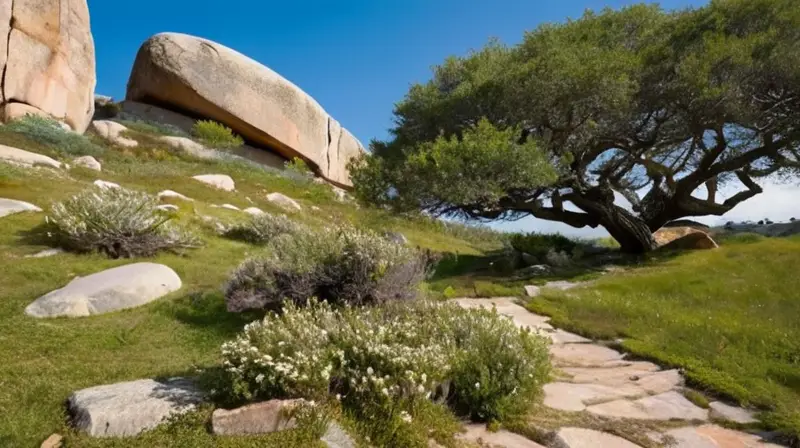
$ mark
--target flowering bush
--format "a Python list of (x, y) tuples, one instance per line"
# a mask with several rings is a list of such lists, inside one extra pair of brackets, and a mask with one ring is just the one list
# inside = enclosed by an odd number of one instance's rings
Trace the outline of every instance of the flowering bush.
[(269, 242), (270, 253), (266, 256), (245, 261), (234, 273), (225, 288), (226, 303), (230, 312), (256, 308), (277, 308), (285, 298), (301, 304), (314, 296), (333, 303), (370, 304), (395, 299), (409, 299), (417, 296), (417, 287), (426, 275), (428, 264), (426, 259), (413, 249), (395, 244), (373, 233), (350, 228), (336, 228), (313, 233), (301, 232), (290, 235), (280, 235)]
[(274, 215), (267, 213), (257, 215), (254, 215), (247, 221), (235, 224), (224, 230), (223, 235), (229, 238), (240, 240), (255, 244), (265, 244), (281, 234), (295, 234), (307, 230), (303, 225), (292, 220), (284, 215)]
[(447, 400), (459, 412), (481, 420), (510, 418), (524, 411), (545, 381), (549, 371), (547, 343), (543, 338), (518, 328), (509, 320), (493, 311), (478, 309), (463, 309), (451, 304), (419, 300), (373, 307), (335, 307), (312, 299), (305, 308), (288, 302), (280, 314), (269, 313), (264, 320), (249, 324), (236, 339), (223, 345), (222, 351), (226, 373), (225, 388), (219, 392), (230, 398), (245, 400), (297, 397), (317, 400), (332, 396), (341, 401), (343, 407), (358, 415), (380, 415), (394, 420), (385, 425), (400, 425), (413, 421), (420, 400)]
[(211, 120), (198, 120), (193, 126), (191, 131), (193, 136), (197, 138), (200, 142), (209, 147), (217, 149), (236, 148), (241, 146), (245, 143), (241, 137), (233, 133), (231, 129), (224, 125)]
[(80, 252), (101, 251), (113, 258), (127, 258), (137, 256), (150, 256), (159, 251), (198, 247), (200, 243), (197, 238), (170, 225), (171, 217), (160, 212), (157, 208), (158, 202), (157, 198), (144, 193), (120, 188), (90, 189), (67, 200), (53, 205), (51, 212), (47, 219), (48, 236), (54, 239), (56, 244), (66, 249)]

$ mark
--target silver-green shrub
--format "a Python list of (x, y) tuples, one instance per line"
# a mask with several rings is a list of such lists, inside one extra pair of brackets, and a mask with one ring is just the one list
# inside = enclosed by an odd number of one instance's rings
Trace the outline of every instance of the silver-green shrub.
[(46, 145), (56, 153), (65, 153), (71, 155), (88, 155), (97, 156), (103, 153), (105, 149), (94, 143), (86, 136), (62, 128), (61, 124), (54, 120), (36, 115), (29, 114), (12, 121), (0, 128), (4, 132), (10, 132), (22, 135), (40, 144)]
[(59, 247), (78, 252), (102, 252), (113, 258), (126, 258), (138, 256), (150, 256), (160, 251), (199, 247), (200, 243), (198, 239), (189, 233), (174, 226), (169, 222), (173, 217), (158, 211), (158, 199), (146, 193), (119, 188), (94, 188), (76, 195), (71, 198), (53, 205), (51, 212), (47, 219), (48, 234)]
[(292, 220), (285, 215), (275, 215), (268, 213), (264, 213), (252, 216), (249, 220), (231, 225), (224, 230), (223, 235), (229, 238), (245, 241), (254, 244), (265, 244), (271, 241), (278, 236), (284, 234), (294, 234), (308, 231), (308, 229), (302, 224)]

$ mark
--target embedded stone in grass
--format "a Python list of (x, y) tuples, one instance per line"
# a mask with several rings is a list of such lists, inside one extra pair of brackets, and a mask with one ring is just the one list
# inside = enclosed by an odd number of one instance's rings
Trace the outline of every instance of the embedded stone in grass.
[(716, 401), (710, 403), (711, 417), (715, 419), (725, 420), (741, 424), (749, 424), (758, 422), (757, 418), (754, 418), (753, 413), (740, 407), (732, 406), (722, 402)]
[(41, 212), (42, 210), (38, 207), (32, 204), (22, 201), (14, 200), (12, 199), (0, 198), (0, 217), (8, 216), (9, 215), (24, 212)]
[(515, 325), (521, 328), (526, 327), (535, 330), (552, 330), (553, 327), (547, 323), (551, 318), (538, 315), (530, 312), (521, 306), (515, 303), (513, 298), (474, 299), (472, 298), (463, 298), (461, 299), (454, 299), (457, 304), (464, 308), (483, 308), (490, 309), (495, 308), (499, 314), (511, 318)]
[(95, 437), (112, 437), (135, 436), (143, 431), (151, 429), (162, 423), (164, 419), (172, 415), (181, 414), (195, 409), (197, 405), (203, 402), (203, 395), (190, 380), (182, 378), (173, 378), (162, 381), (146, 379), (93, 387), (73, 392), (68, 401), (68, 407), (75, 427)]
[(622, 385), (612, 386), (587, 383), (583, 384), (577, 383), (556, 382), (544, 385), (544, 404), (551, 408), (566, 411), (582, 411), (589, 405), (611, 401), (623, 398), (637, 398), (648, 395), (646, 391), (634, 385)]
[(731, 447), (754, 448), (780, 448), (782, 445), (773, 444), (762, 440), (759, 436), (729, 429), (710, 424), (706, 424), (698, 427), (687, 427), (679, 428), (667, 431), (666, 435), (670, 437), (674, 444), (669, 445), (674, 448), (710, 448)]
[(193, 176), (192, 178), (199, 181), (216, 188), (227, 191), (231, 191), (235, 190), (235, 185), (234, 181), (230, 176), (221, 174), (207, 174), (205, 175), (201, 175)]
[(57, 255), (62, 253), (65, 252), (61, 249), (55, 248), (56, 249), (51, 249), (43, 250), (34, 254), (30, 255), (26, 255), (25, 258), (44, 258)]
[(231, 204), (226, 204), (228, 203), (217, 206), (220, 208), (229, 209), (227, 210), (241, 211), (241, 209)]
[(555, 289), (565, 291), (577, 287), (581, 285), (581, 283), (578, 283), (566, 281), (553, 281), (547, 282), (544, 286), (544, 288)]
[(283, 400), (278, 399), (247, 405), (233, 410), (217, 409), (212, 413), (212, 430), (215, 435), (234, 435), (263, 434), (295, 428), (297, 423), (291, 414), (296, 408), (304, 403), (303, 399)]
[(328, 425), (326, 431), (320, 439), (328, 448), (356, 448), (357, 444), (349, 434), (335, 421), (328, 422)]
[(657, 395), (647, 397), (632, 401), (626, 400), (618, 400), (587, 407), (587, 411), (596, 415), (614, 418), (626, 418), (648, 420), (708, 420), (708, 411), (693, 404), (681, 394), (675, 391), (671, 391)]
[(108, 120), (96, 120), (91, 123), (92, 130), (104, 139), (113, 144), (125, 147), (138, 147), (138, 141), (122, 136), (121, 134), (129, 129), (122, 124)]
[(202, 158), (207, 158), (213, 152), (201, 144), (185, 137), (173, 136), (162, 136), (158, 138), (168, 145), (194, 156)]
[(59, 169), (62, 165), (61, 163), (47, 156), (4, 145), (0, 145), (0, 161), (6, 162), (24, 167), (43, 166)]
[(624, 355), (621, 353), (606, 347), (594, 344), (563, 344), (551, 346), (550, 351), (555, 363), (562, 366), (579, 367), (611, 367), (622, 366), (630, 364), (623, 360)]
[(122, 188), (117, 184), (112, 182), (100, 180), (96, 180), (92, 183), (97, 187), (102, 189), (117, 188)]
[(277, 205), (285, 210), (290, 211), (301, 211), (302, 207), (293, 199), (287, 196), (280, 193), (271, 193), (266, 196), (267, 200)]
[(171, 190), (165, 190), (158, 193), (158, 198), (163, 200), (164, 198), (177, 199), (188, 201), (192, 201), (194, 200), (184, 195)]
[(159, 210), (167, 212), (174, 212), (179, 210), (179, 207), (173, 204), (162, 204), (155, 207)]
[(461, 434), (457, 434), (456, 438), (474, 443), (478, 443), (482, 446), (487, 446), (522, 448), (545, 448), (545, 447), (521, 435), (502, 430), (491, 432), (483, 424), (470, 424), (465, 427), (465, 432)]
[(180, 288), (182, 284), (178, 275), (170, 267), (153, 263), (135, 263), (106, 270), (84, 277), (77, 277), (65, 286), (42, 296), (26, 307), (25, 313), (30, 316), (39, 318), (60, 317), (79, 317), (100, 314), (144, 305)]
[(263, 215), (265, 212), (260, 209), (256, 207), (251, 207), (244, 209), (243, 212), (255, 216)]
[(532, 285), (527, 285), (523, 287), (528, 297), (534, 297), (538, 296), (540, 292), (540, 288), (538, 286)]
[(554, 329), (556, 330), (549, 334), (554, 344), (564, 344), (583, 343), (587, 343), (591, 342), (591, 340), (576, 334), (559, 329)]
[(553, 448), (640, 448), (640, 446), (622, 438), (608, 433), (582, 428), (569, 427), (560, 429), (556, 432)]
[(40, 446), (40, 448), (61, 448), (63, 445), (63, 437), (59, 434), (55, 433), (50, 435), (47, 439), (44, 440)]
[(86, 156), (79, 157), (73, 160), (73, 165), (97, 171), (101, 171), (102, 167), (100, 163), (93, 157), (88, 155)]

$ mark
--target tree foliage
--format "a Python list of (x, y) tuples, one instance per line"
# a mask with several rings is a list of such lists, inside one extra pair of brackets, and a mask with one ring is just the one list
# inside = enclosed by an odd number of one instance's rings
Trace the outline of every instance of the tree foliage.
[[(656, 246), (650, 233), (672, 220), (688, 216), (721, 215), (763, 191), (756, 180), (773, 175), (793, 175), (800, 166), (800, 114), (800, 4), (792, 0), (714, 0), (704, 8), (668, 12), (650, 4), (586, 14), (582, 18), (561, 24), (546, 24), (526, 34), (520, 44), (510, 47), (493, 42), (465, 57), (451, 57), (435, 69), (431, 81), (413, 86), (395, 110), (395, 124), (390, 141), (373, 141), (370, 152), (352, 165), (357, 194), (368, 201), (400, 210), (418, 208), (437, 214), (490, 219), (532, 216), (564, 222), (575, 227), (603, 226), (629, 251), (646, 251)], [(725, 199), (717, 197), (720, 185), (734, 183), (741, 191)], [(621, 207), (619, 197), (626, 198), (632, 207)]]

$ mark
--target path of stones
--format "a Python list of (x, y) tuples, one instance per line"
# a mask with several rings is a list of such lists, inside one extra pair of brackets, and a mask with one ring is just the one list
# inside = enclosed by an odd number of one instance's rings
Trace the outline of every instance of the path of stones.
[[(471, 299), (454, 299), (462, 308), (495, 307), (498, 313), (510, 317), (518, 327), (526, 327), (552, 339), (550, 352), (557, 380), (544, 386), (544, 406), (560, 411), (583, 413), (601, 419), (622, 421), (627, 420), (670, 423), (664, 431), (647, 434), (654, 442), (677, 448), (754, 448), (779, 446), (762, 441), (758, 436), (739, 431), (730, 430), (708, 422), (712, 420), (726, 420), (741, 424), (752, 423), (756, 421), (748, 411), (719, 402), (711, 403), (711, 409), (701, 409), (683, 396), (683, 377), (678, 370), (663, 370), (653, 363), (626, 359), (626, 355), (577, 335), (554, 327), (549, 322), (549, 318), (531, 313), (517, 303), (515, 298)], [(565, 427), (554, 431), (551, 447), (563, 448), (635, 448), (641, 446), (614, 435), (590, 429)], [(476, 441), (495, 447), (520, 448), (534, 448), (542, 445), (505, 431), (489, 432), (479, 424), (468, 427), (464, 438)], [(540, 292), (537, 288), (530, 291), (535, 295)], [(554, 287), (565, 289), (559, 284)]]

